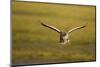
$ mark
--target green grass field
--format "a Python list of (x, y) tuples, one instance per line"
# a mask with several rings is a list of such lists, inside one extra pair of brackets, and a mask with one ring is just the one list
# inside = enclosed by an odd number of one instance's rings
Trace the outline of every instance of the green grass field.
[[(21, 2), (12, 2), (12, 23), (11, 21), (12, 27), (12, 63), (15, 64), (20, 64), (31, 63), (35, 64), (46, 63), (65, 62), (84, 61), (92, 61), (96, 60), (95, 57), (95, 6), (87, 6), (69, 5), (52, 4), (40, 3)], [(86, 27), (77, 31), (74, 31), (72, 34), (71, 32), (70, 41), (70, 45), (62, 45), (58, 44), (59, 40), (59, 34), (49, 29), (44, 27), (40, 24), (39, 20), (40, 20), (46, 23), (54, 26), (64, 31), (67, 31), (72, 28), (82, 25), (86, 24)]]

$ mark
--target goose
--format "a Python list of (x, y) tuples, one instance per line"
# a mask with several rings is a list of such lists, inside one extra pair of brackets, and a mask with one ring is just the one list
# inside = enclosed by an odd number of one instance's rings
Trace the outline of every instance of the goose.
[(42, 22), (41, 21), (41, 25), (45, 27), (49, 28), (59, 33), (60, 35), (60, 39), (59, 43), (63, 45), (69, 43), (70, 39), (69, 41), (69, 34), (74, 31), (80, 29), (84, 28), (85, 27), (87, 26), (85, 25), (76, 27), (71, 29), (67, 32), (64, 32), (53, 26), (46, 24)]

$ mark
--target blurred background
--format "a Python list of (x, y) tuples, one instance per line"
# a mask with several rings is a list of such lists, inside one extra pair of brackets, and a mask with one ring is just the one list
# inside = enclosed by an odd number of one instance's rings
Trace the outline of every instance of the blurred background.
[[(96, 25), (95, 16), (95, 6), (90, 6), (72, 5), (54, 4), (45, 3), (27, 2), (17, 2), (13, 1), (12, 4), (12, 23), (11, 21), (12, 27), (11, 26), (12, 32), (12, 63), (15, 64), (28, 64), (30, 63), (35, 64), (48, 63), (52, 63), (69, 62), (88, 61), (94, 61), (96, 60), (95, 55), (95, 38), (95, 23)], [(85, 25), (86, 23), (86, 27), (82, 29), (75, 31), (74, 32), (70, 34), (70, 45), (62, 45), (58, 44), (59, 40), (59, 34), (49, 29), (44, 27), (40, 24), (39, 20), (43, 21), (45, 23), (49, 24), (58, 28), (61, 30), (66, 31), (66, 32), (71, 29), (78, 26)]]

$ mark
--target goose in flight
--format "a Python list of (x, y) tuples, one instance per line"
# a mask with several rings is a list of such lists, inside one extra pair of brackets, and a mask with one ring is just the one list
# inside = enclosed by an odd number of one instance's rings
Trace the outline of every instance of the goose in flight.
[(85, 27), (87, 26), (85, 25), (73, 28), (67, 32), (64, 32), (60, 30), (53, 26), (46, 24), (45, 25), (42, 21), (41, 24), (42, 25), (55, 31), (59, 33), (60, 35), (60, 42), (59, 40), (60, 44), (64, 45), (63, 44), (69, 43), (69, 34), (74, 31), (80, 29), (84, 28)]

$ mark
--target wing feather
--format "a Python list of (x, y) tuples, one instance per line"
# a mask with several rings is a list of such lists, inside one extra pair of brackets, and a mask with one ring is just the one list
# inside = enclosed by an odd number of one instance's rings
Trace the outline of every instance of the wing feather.
[(60, 30), (54, 27), (47, 24), (42, 23), (40, 24), (51, 29), (59, 33), (62, 32)]
[(71, 32), (76, 30), (79, 29), (86, 27), (86, 25), (82, 26), (76, 27), (68, 31), (68, 33), (72, 33)]

